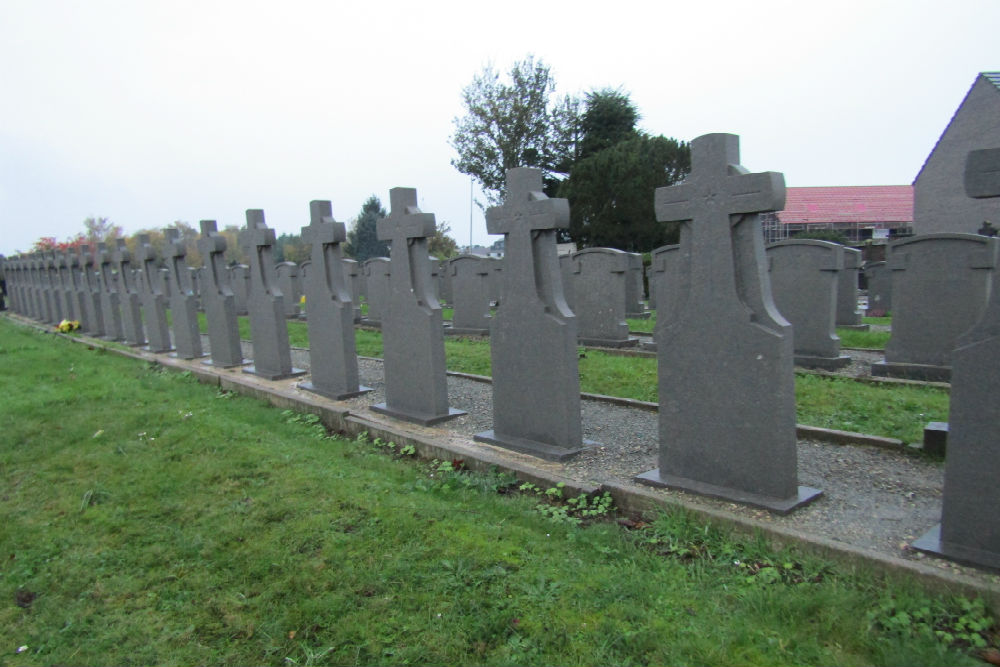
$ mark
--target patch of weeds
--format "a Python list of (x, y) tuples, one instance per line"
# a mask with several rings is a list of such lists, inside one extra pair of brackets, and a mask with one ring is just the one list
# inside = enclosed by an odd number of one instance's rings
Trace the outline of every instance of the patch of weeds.
[(486, 471), (475, 471), (468, 468), (463, 459), (441, 460), (435, 459), (427, 464), (427, 479), (420, 480), (415, 484), (415, 488), (425, 491), (451, 491), (461, 489), (473, 489), (489, 494), (507, 494), (514, 488), (517, 482), (516, 476), (512, 473), (499, 471), (495, 466)]
[(286, 423), (302, 425), (308, 430), (311, 436), (317, 439), (325, 439), (329, 437), (325, 427), (322, 423), (319, 416), (311, 413), (302, 413), (291, 410), (284, 410), (281, 414)]
[(533, 483), (525, 482), (518, 487), (519, 491), (539, 496), (545, 501), (536, 504), (536, 510), (545, 517), (554, 522), (578, 526), (586, 522), (593, 522), (609, 516), (615, 509), (611, 495), (607, 492), (590, 495), (582, 493), (574, 497), (564, 498), (564, 492), (565, 484), (560, 482), (555, 486), (543, 490)]
[(228, 400), (234, 398), (235, 394), (234, 392), (223, 389), (219, 389), (214, 397), (217, 399), (221, 399)]
[(991, 646), (996, 648), (1000, 633), (982, 598), (931, 599), (920, 595), (910, 599), (890, 598), (881, 601), (878, 606), (867, 613), (870, 628), (906, 638), (921, 636), (932, 638), (951, 648), (983, 650)]

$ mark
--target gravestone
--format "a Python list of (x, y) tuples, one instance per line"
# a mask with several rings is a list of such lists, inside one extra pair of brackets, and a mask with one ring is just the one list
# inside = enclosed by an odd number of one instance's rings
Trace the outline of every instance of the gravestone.
[(86, 327), (82, 332), (97, 337), (105, 337), (105, 328), (101, 303), (100, 286), (95, 267), (94, 256), (89, 245), (82, 243), (79, 247), (79, 261), (81, 269), (80, 275), (81, 283), (80, 288), (85, 316)]
[(297, 264), (289, 261), (277, 263), (275, 268), (278, 286), (283, 295), (286, 317), (290, 319), (296, 319), (300, 317), (301, 313), (300, 303), (303, 292), (299, 268)]
[(867, 315), (875, 317), (885, 317), (891, 312), (891, 273), (886, 262), (882, 261), (865, 265), (864, 273), (868, 296), (868, 304)]
[(203, 311), (203, 307), (201, 301), (202, 267), (188, 267), (187, 269), (188, 285), (191, 292), (194, 295), (196, 303), (196, 310)]
[(193, 359), (205, 356), (202, 349), (200, 332), (197, 313), (197, 299), (188, 281), (189, 275), (186, 259), (186, 247), (177, 228), (167, 228), (164, 232), (168, 246), (167, 251), (168, 270), (173, 288), (168, 300), (171, 312), (174, 336), (175, 356), (184, 359)]
[(970, 234), (951, 234), (945, 233), (919, 236), (896, 240), (889, 247), (888, 261), (892, 274), (892, 301), (893, 307), (892, 334), (886, 346), (884, 362), (872, 364), (872, 375), (935, 381), (948, 381), (950, 377), (951, 355), (959, 337), (971, 328), (980, 317), (986, 304), (993, 273), (996, 269), (1000, 239)]
[(363, 265), (367, 294), (367, 314), (363, 319), (363, 324), (378, 328), (382, 326), (382, 321), (389, 302), (389, 297), (391, 270), (390, 258), (378, 257), (366, 260)]
[(65, 319), (78, 321), (80, 317), (77, 308), (73, 279), (71, 275), (71, 266), (69, 252), (56, 252), (59, 279), (60, 295), (63, 317)]
[[(1000, 375), (996, 370), (1000, 363), (1000, 278), (994, 270), (990, 276), (992, 283), (988, 303), (977, 323), (959, 339), (952, 356), (951, 396), (941, 522), (912, 544), (915, 548), (958, 560), (996, 569), (1000, 567), (1000, 514), (996, 510), (1000, 503), (1000, 458), (998, 449), (997, 432), (1000, 427)], [(978, 198), (1000, 198), (1000, 149), (971, 152), (966, 164), (965, 186), (967, 195)]]
[(158, 257), (148, 234), (139, 234), (137, 255), (141, 265), (142, 276), (140, 294), (142, 309), (148, 340), (148, 351), (156, 353), (172, 351), (172, 348), (166, 314), (167, 301), (163, 290)]
[(71, 296), (75, 317), (80, 323), (80, 331), (87, 334), (90, 330), (89, 313), (87, 306), (88, 296), (84, 282), (83, 270), (77, 248), (76, 252), (71, 250), (67, 251), (69, 266), (69, 276), (71, 283)]
[(504, 234), (505, 252), (500, 301), (491, 325), (491, 352), (493, 379), (493, 429), (476, 435), (475, 440), (553, 460), (565, 460), (596, 444), (582, 439), (576, 320), (564, 299), (559, 261), (556, 248), (556, 230), (569, 226), (569, 207), (567, 199), (549, 199), (542, 191), (542, 171), (534, 168), (517, 168), (507, 171), (507, 192), (504, 205), (486, 210), (486, 221), (489, 234)]
[(67, 318), (64, 313), (61, 292), (61, 285), (59, 279), (59, 271), (58, 262), (55, 252), (51, 251), (43, 254), (46, 278), (45, 283), (46, 287), (47, 299), (50, 303), (52, 317), (51, 324), (58, 324), (61, 320)]
[(204, 263), (202, 287), (202, 302), (204, 307), (210, 347), (211, 360), (204, 363), (225, 368), (239, 366), (245, 363), (242, 352), (238, 328), (236, 297), (229, 283), (230, 272), (227, 270), (224, 255), (227, 249), (227, 239), (217, 232), (217, 221), (203, 219), (200, 223), (201, 235), (197, 242), (198, 248)]
[(106, 242), (99, 242), (96, 259), (98, 268), (98, 276), (100, 284), (100, 300), (105, 330), (104, 338), (113, 341), (124, 340), (119, 290), (113, 266), (113, 258)]
[(692, 170), (682, 184), (657, 189), (654, 198), (658, 222), (681, 221), (676, 315), (657, 322), (659, 402), (659, 468), (638, 476), (637, 481), (729, 499), (784, 513), (821, 495), (819, 490), (798, 486), (794, 382), (791, 327), (774, 308), (770, 292), (759, 212), (782, 210), (785, 197), (784, 176), (776, 172), (750, 173), (740, 165), (738, 136), (712, 133), (691, 141)]
[(633, 346), (639, 341), (629, 336), (628, 324), (625, 320), (628, 298), (628, 284), (632, 279), (629, 254), (619, 250), (608, 248), (589, 248), (573, 254), (573, 290), (576, 294), (574, 313), (576, 317), (579, 343), (586, 345), (619, 348)]
[(346, 242), (346, 226), (333, 218), (331, 201), (314, 201), (310, 202), (310, 224), (302, 229), (301, 236), (304, 242), (310, 244), (310, 267), (305, 279), (304, 287), (306, 296), (310, 362), (310, 381), (298, 384), (302, 388), (338, 400), (360, 395), (371, 389), (359, 385), (354, 326), (354, 311), (349, 287), (346, 281), (341, 244)]
[(118, 266), (119, 291), (121, 300), (123, 331), (126, 344), (134, 346), (145, 345), (146, 341), (141, 310), (141, 297), (137, 284), (136, 271), (133, 266), (132, 257), (124, 239), (118, 238), (116, 242), (114, 261)]
[(645, 310), (643, 302), (644, 298), (643, 267), (642, 253), (627, 253), (629, 265), (628, 274), (628, 279), (626, 283), (626, 317), (634, 319), (649, 319), (650, 313)]
[(250, 286), (250, 279), (249, 266), (242, 264), (238, 264), (231, 266), (228, 270), (229, 274), (228, 283), (234, 295), (236, 312), (238, 316), (246, 316), (248, 313), (248, 298)]
[(838, 301), (839, 275), (843, 271), (845, 250), (843, 245), (826, 241), (806, 239), (789, 239), (766, 246), (766, 253), (773, 299), (778, 311), (792, 325), (794, 345), (795, 365), (826, 370), (836, 370), (849, 364), (852, 358), (840, 354), (840, 340), (835, 330)]
[(575, 276), (577, 265), (573, 258), (571, 253), (567, 253), (558, 256), (560, 275), (563, 291), (563, 299), (569, 309), (575, 314), (576, 305), (575, 296)]
[[(363, 274), (362, 268), (357, 261), (349, 258), (343, 258), (342, 261), (344, 277), (348, 289), (350, 293), (353, 313), (353, 323), (360, 323), (362, 319), (361, 303)], [(305, 282), (305, 275), (303, 279)]]
[(453, 292), (451, 282), (452, 276), (449, 270), (450, 259), (441, 259), (437, 261), (437, 271), (439, 278), (439, 302), (443, 304), (453, 305)]
[(861, 250), (843, 246), (844, 268), (838, 272), (837, 299), (836, 326), (854, 330), (868, 330), (870, 326), (862, 322), (862, 313), (858, 308), (859, 277), (862, 258)]
[(435, 292), (430, 260), (427, 250), (427, 239), (435, 233), (434, 215), (421, 212), (417, 205), (416, 189), (396, 187), (390, 190), (391, 209), (389, 216), (377, 222), (377, 239), (390, 242), (391, 270), (387, 308), (382, 315), (384, 360), (385, 402), (373, 405), (372, 410), (397, 418), (425, 425), (430, 425), (466, 413), (449, 407), (447, 389), (442, 314)]
[(267, 227), (262, 209), (248, 209), (246, 213), (247, 227), (238, 233), (238, 241), (249, 262), (250, 281), (247, 302), (254, 356), (253, 365), (243, 369), (243, 373), (254, 374), (269, 380), (279, 380), (303, 375), (306, 371), (292, 366), (283, 294), (278, 287), (273, 256), (273, 246), (276, 240), (274, 230)]
[(444, 333), (455, 335), (488, 335), (491, 317), (491, 287), (490, 283), (494, 260), (476, 255), (467, 254), (455, 257), (448, 261), (446, 272), (449, 276), (448, 282), (452, 296), (451, 300), (453, 309), (452, 325)]
[(657, 351), (656, 332), (661, 322), (664, 323), (677, 315), (674, 311), (677, 305), (678, 268), (679, 264), (679, 245), (674, 244), (659, 247), (652, 252), (649, 276), (649, 304), (651, 309), (655, 310), (657, 318), (657, 326), (654, 330), (652, 341), (643, 341), (642, 345), (643, 349)]

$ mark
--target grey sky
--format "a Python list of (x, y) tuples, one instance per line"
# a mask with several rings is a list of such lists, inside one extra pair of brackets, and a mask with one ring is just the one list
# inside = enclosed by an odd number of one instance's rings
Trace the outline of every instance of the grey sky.
[[(258, 2), (247, 0), (106, 1), (2, 0), (0, 15), (0, 254), (27, 251), (40, 236), (72, 237), (87, 216), (106, 216), (129, 231), (209, 218), (226, 224), (244, 224), (244, 209), (261, 207), (277, 232), (296, 232), (307, 223), (310, 199), (331, 199), (336, 219), (348, 222), (371, 193), (388, 205), (388, 190), (395, 186), (417, 187), (421, 208), (449, 224), (460, 245), (469, 242), (470, 180), (450, 166), (452, 119), (462, 113), (461, 90), (490, 61), (501, 71), (530, 53), (550, 64), (561, 94), (611, 86), (628, 91), (641, 112), (643, 130), (687, 140), (708, 132), (739, 133), (745, 167), (784, 172), (788, 186), (910, 184), (979, 71), (1000, 69), (996, 34), (1000, 13), (998, 0), (938, 2), (661, 2), (657, 3), (525, 2)], [(479, 209), (473, 213), (473, 241), (489, 242)]]

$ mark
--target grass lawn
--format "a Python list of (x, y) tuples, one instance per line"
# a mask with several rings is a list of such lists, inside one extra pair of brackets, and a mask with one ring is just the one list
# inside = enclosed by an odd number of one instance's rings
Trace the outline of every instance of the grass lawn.
[(981, 602), (929, 596), (911, 585), (887, 583), (858, 567), (841, 569), (793, 550), (771, 551), (761, 540), (737, 537), (678, 513), (662, 516), (629, 531), (610, 521), (582, 527), (501, 475), (463, 473), (451, 465), (386, 455), (385, 443), (330, 438), (310, 416), (295, 415), (197, 383), (192, 378), (0, 321), (0, 554), (0, 623), (6, 643), (0, 650), (0, 665), (89, 664), (478, 664), (515, 665), (674, 664), (976, 664), (971, 647), (993, 623)]

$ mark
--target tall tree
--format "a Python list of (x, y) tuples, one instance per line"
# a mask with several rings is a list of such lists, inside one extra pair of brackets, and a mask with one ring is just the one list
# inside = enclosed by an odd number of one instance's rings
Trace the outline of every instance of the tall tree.
[(527, 165), (540, 168), (547, 174), (565, 173), (572, 161), (578, 122), (578, 102), (570, 96), (554, 100), (555, 82), (547, 65), (529, 55), (525, 60), (515, 62), (509, 73), (509, 82), (502, 81), (499, 73), (490, 66), (485, 67), (463, 91), (463, 100), (466, 110), (465, 116), (453, 120), (455, 131), (450, 141), (459, 156), (451, 162), (461, 173), (469, 174), (479, 182), (489, 204), (501, 204), (505, 186), (506, 170)]
[(618, 89), (605, 88), (601, 90), (587, 93), (585, 97), (586, 109), (581, 118), (580, 125), (581, 136), (579, 150), (579, 158), (585, 158), (625, 140), (639, 136), (635, 126), (640, 118), (638, 110), (627, 94)]
[(450, 235), (451, 230), (448, 222), (441, 222), (436, 225), (435, 234), (428, 239), (428, 251), (430, 255), (439, 259), (448, 259), (459, 254), (457, 243)]
[(363, 205), (361, 210), (347, 236), (347, 254), (353, 257), (356, 261), (361, 262), (373, 257), (388, 256), (389, 252), (388, 242), (377, 239), (377, 220), (387, 217), (387, 213), (377, 196), (372, 195)]
[(123, 231), (121, 226), (112, 224), (107, 217), (94, 217), (92, 216), (85, 219), (83, 223), (85, 230), (85, 236), (89, 245), (94, 249), (99, 242), (105, 242), (109, 244), (109, 247), (114, 245), (114, 241), (122, 236)]

